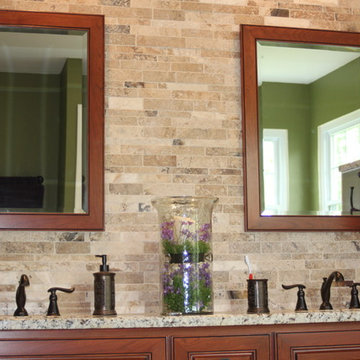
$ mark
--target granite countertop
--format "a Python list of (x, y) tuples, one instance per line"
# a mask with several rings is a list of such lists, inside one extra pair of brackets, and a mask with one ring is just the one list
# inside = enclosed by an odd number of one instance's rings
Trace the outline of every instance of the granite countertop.
[(103, 328), (134, 328), (169, 327), (216, 326), (249, 325), (289, 324), (310, 323), (343, 322), (360, 321), (360, 311), (358, 310), (328, 311), (290, 312), (276, 312), (269, 314), (239, 314), (235, 315), (231, 314), (172, 316), (122, 315), (107, 317), (76, 315), (61, 316), (57, 317), (37, 316), (18, 317), (10, 316), (0, 316), (0, 330), (7, 330), (46, 329), (80, 329)]
[(359, 169), (360, 167), (360, 160), (357, 160), (357, 161), (339, 166), (339, 171), (342, 172), (347, 172), (352, 170)]

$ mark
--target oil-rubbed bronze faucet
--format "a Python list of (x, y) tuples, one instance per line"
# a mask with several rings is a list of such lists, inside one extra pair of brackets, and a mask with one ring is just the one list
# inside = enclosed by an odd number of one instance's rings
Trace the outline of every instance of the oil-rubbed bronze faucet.
[(58, 308), (56, 291), (61, 291), (67, 293), (71, 293), (76, 289), (74, 288), (69, 288), (53, 287), (47, 290), (51, 293), (49, 299), (50, 301), (47, 313), (47, 316), (60, 316), (59, 310)]
[(344, 279), (343, 275), (338, 271), (333, 271), (328, 278), (323, 278), (323, 282), (321, 288), (321, 293), (322, 303), (320, 307), (320, 310), (332, 310), (333, 308), (330, 302), (330, 290), (333, 279), (341, 285), (346, 285), (351, 282), (345, 282)]

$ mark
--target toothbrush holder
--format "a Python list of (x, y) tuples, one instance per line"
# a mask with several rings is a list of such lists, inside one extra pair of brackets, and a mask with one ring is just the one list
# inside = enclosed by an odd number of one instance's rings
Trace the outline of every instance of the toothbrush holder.
[(248, 297), (248, 307), (247, 314), (254, 314), (269, 313), (268, 302), (267, 279), (247, 279)]

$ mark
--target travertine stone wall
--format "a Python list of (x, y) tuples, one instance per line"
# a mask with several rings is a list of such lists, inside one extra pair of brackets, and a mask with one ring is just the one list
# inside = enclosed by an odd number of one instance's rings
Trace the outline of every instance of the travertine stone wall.
[[(212, 195), (220, 198), (214, 212), (214, 267), (216, 312), (246, 312), (246, 269), (242, 257), (247, 253), (253, 262), (257, 276), (269, 278), (270, 309), (294, 309), (297, 291), (283, 292), (281, 283), (305, 283), (309, 308), (318, 308), (320, 301), (319, 289), (323, 278), (336, 268), (348, 278), (360, 281), (360, 233), (307, 232), (301, 233), (245, 233), (243, 227), (243, 210), (239, 40), (239, 23), (259, 24), (355, 31), (360, 31), (360, 2), (356, 0), (195, 0), (191, 1), (169, 0), (1, 0), (0, 9), (104, 14), (106, 25), (106, 170), (106, 231), (101, 233), (0, 232), (0, 314), (12, 314), (15, 309), (15, 291), (20, 275), (24, 273), (30, 276), (31, 285), (27, 290), (27, 308), (30, 314), (44, 314), (48, 305), (48, 288), (52, 286), (76, 286), (74, 294), (59, 294), (60, 313), (91, 313), (93, 308), (92, 273), (98, 269), (94, 254), (108, 253), (111, 267), (116, 273), (116, 296), (118, 313), (145, 314), (159, 313), (159, 244), (156, 213), (151, 204), (151, 198), (161, 195)], [(332, 291), (334, 307), (343, 307), (349, 299), (349, 289), (337, 288)], [(239, 290), (242, 299), (230, 301), (227, 290)]]

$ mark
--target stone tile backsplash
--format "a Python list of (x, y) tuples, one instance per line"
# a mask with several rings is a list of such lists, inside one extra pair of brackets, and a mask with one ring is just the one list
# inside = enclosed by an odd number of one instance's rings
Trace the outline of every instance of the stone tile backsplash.
[[(219, 196), (219, 201), (214, 210), (213, 233), (215, 312), (245, 313), (247, 308), (246, 291), (246, 267), (242, 258), (247, 254), (253, 263), (256, 276), (269, 278), (269, 310), (294, 310), (296, 301), (296, 291), (283, 291), (280, 285), (300, 282), (306, 285), (306, 298), (309, 309), (318, 309), (321, 302), (320, 289), (322, 279), (335, 269), (339, 270), (349, 279), (360, 280), (360, 233), (304, 232), (300, 233), (278, 232), (244, 233), (242, 166), (239, 41), (239, 23), (258, 24), (354, 31), (360, 31), (360, 6), (358, 0), (190, 0), (81, 0), (1, 0), (0, 9), (104, 14), (106, 26), (106, 67), (105, 98), (106, 102), (105, 183), (106, 230), (98, 233), (79, 233), (7, 231), (0, 232), (0, 314), (13, 314), (15, 307), (15, 292), (21, 274), (28, 274), (31, 285), (26, 289), (28, 314), (45, 314), (48, 304), (47, 289), (53, 286), (76, 287), (74, 294), (59, 294), (59, 307), (62, 314), (90, 314), (93, 310), (93, 272), (97, 271), (99, 261), (94, 254), (107, 254), (111, 269), (116, 272), (116, 309), (119, 314), (156, 314), (160, 313), (159, 296), (159, 240), (157, 214), (150, 204), (153, 197), (165, 195)], [(332, 291), (333, 308), (343, 308), (350, 299), (350, 289), (335, 287)], [(239, 290), (240, 299), (229, 299), (228, 290)]]

